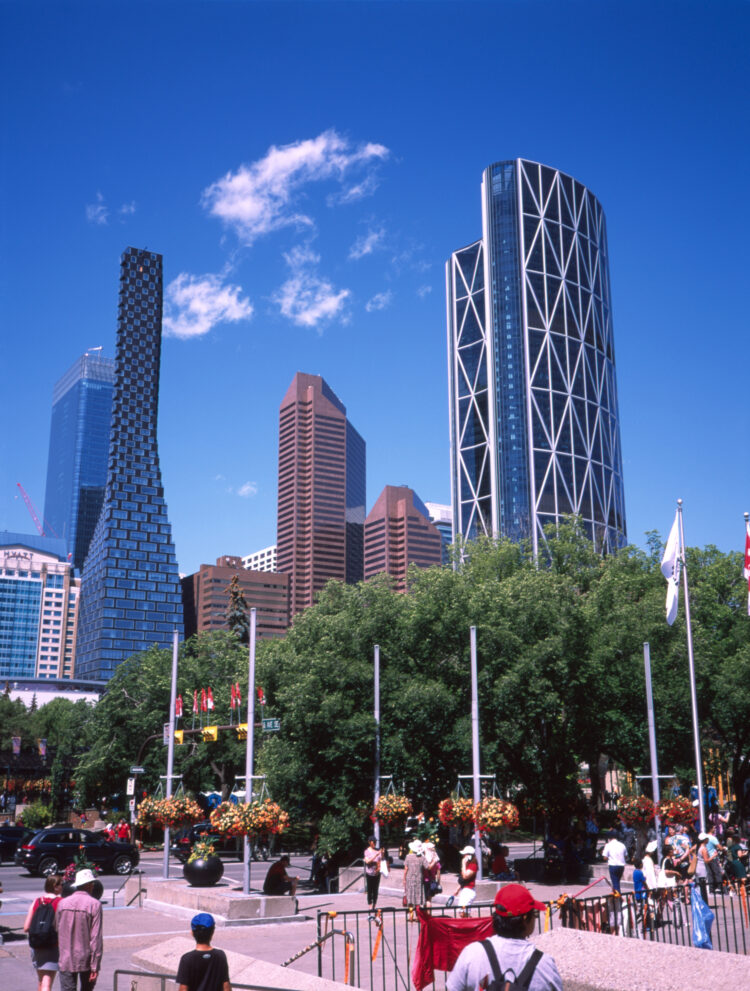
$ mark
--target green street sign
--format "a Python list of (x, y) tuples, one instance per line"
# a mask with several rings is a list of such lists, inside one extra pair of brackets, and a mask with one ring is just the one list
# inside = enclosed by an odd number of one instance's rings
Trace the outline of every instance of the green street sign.
[(281, 720), (278, 718), (263, 718), (262, 721), (262, 731), (279, 731), (281, 726)]

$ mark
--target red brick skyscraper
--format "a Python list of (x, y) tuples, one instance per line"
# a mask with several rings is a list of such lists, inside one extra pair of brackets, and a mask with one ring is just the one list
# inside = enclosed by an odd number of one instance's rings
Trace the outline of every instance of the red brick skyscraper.
[(347, 420), (345, 407), (321, 376), (296, 373), (280, 408), (277, 549), (277, 570), (290, 576), (290, 616), (313, 604), (315, 594), (332, 578), (352, 583), (363, 578), (363, 530), (365, 514), (365, 442)]
[(393, 577), (399, 590), (405, 590), (408, 565), (413, 563), (421, 567), (428, 567), (441, 564), (442, 552), (442, 539), (439, 531), (430, 521), (427, 509), (413, 490), (404, 486), (386, 486), (367, 517), (365, 524), (364, 557), (364, 568), (365, 580), (385, 571)]

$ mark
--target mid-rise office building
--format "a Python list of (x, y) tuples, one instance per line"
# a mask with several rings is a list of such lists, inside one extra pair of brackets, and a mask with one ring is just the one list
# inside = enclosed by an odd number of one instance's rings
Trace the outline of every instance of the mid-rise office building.
[(395, 586), (402, 591), (406, 590), (408, 566), (412, 564), (424, 568), (442, 564), (442, 539), (439, 531), (430, 521), (427, 508), (411, 488), (403, 486), (386, 486), (368, 515), (365, 524), (364, 553), (364, 571), (366, 580), (386, 571), (394, 580)]
[(0, 535), (0, 679), (71, 679), (74, 675), (80, 581), (73, 577), (73, 569), (66, 559), (67, 553), (65, 542), (59, 539), (3, 531)]
[(162, 315), (162, 256), (152, 252), (128, 247), (121, 260), (115, 379), (107, 480), (103, 505), (83, 571), (76, 673), (83, 678), (110, 679), (118, 664), (133, 654), (151, 646), (171, 647), (174, 628), (183, 633), (182, 598), (174, 546), (164, 498), (157, 446), (157, 424)]
[(578, 181), (557, 170), (518, 158), (489, 166), (482, 177), (482, 238), (454, 253), (447, 266), (452, 498), (454, 534), (469, 540), (483, 534), (529, 541), (535, 555), (544, 544), (544, 526), (576, 513), (599, 550), (606, 552), (625, 544), (626, 531), (605, 214), (597, 198)]
[(277, 548), (275, 544), (268, 547), (242, 557), (242, 566), (246, 569), (253, 571), (277, 572)]
[(320, 376), (297, 373), (280, 407), (277, 552), (277, 570), (290, 576), (290, 616), (313, 604), (315, 594), (331, 579), (354, 583), (363, 578), (363, 531), (365, 516), (366, 443), (347, 419), (345, 406)]
[(115, 371), (114, 360), (103, 356), (99, 349), (92, 349), (81, 357), (54, 385), (44, 515), (56, 534), (65, 541), (70, 561), (78, 573), (82, 569), (102, 506), (107, 475), (112, 403)]
[(442, 542), (442, 564), (448, 563), (450, 555), (449, 550), (452, 540), (453, 515), (451, 506), (427, 501), (423, 504), (428, 512), (430, 520), (441, 534)]
[(249, 570), (244, 567), (242, 557), (223, 556), (217, 559), (216, 565), (201, 565), (199, 571), (181, 579), (183, 599), (185, 634), (186, 638), (200, 631), (228, 629), (227, 614), (229, 603), (229, 586), (235, 576), (244, 595), (248, 609), (256, 607), (256, 631), (258, 640), (283, 636), (289, 624), (289, 575)]

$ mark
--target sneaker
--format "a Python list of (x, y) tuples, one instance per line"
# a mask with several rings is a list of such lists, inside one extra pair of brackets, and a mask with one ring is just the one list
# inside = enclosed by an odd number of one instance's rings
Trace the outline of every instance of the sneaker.
[(454, 904), (454, 900), (455, 900), (453, 895), (452, 895), (450, 896), (449, 896), (446, 902), (446, 907), (450, 907)]

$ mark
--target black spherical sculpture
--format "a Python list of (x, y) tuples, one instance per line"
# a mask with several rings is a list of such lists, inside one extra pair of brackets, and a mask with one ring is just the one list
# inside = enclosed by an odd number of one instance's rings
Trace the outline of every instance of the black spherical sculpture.
[(224, 868), (221, 859), (214, 855), (203, 858), (199, 858), (186, 862), (183, 867), (183, 875), (190, 885), (196, 887), (207, 887), (215, 885), (223, 875)]

